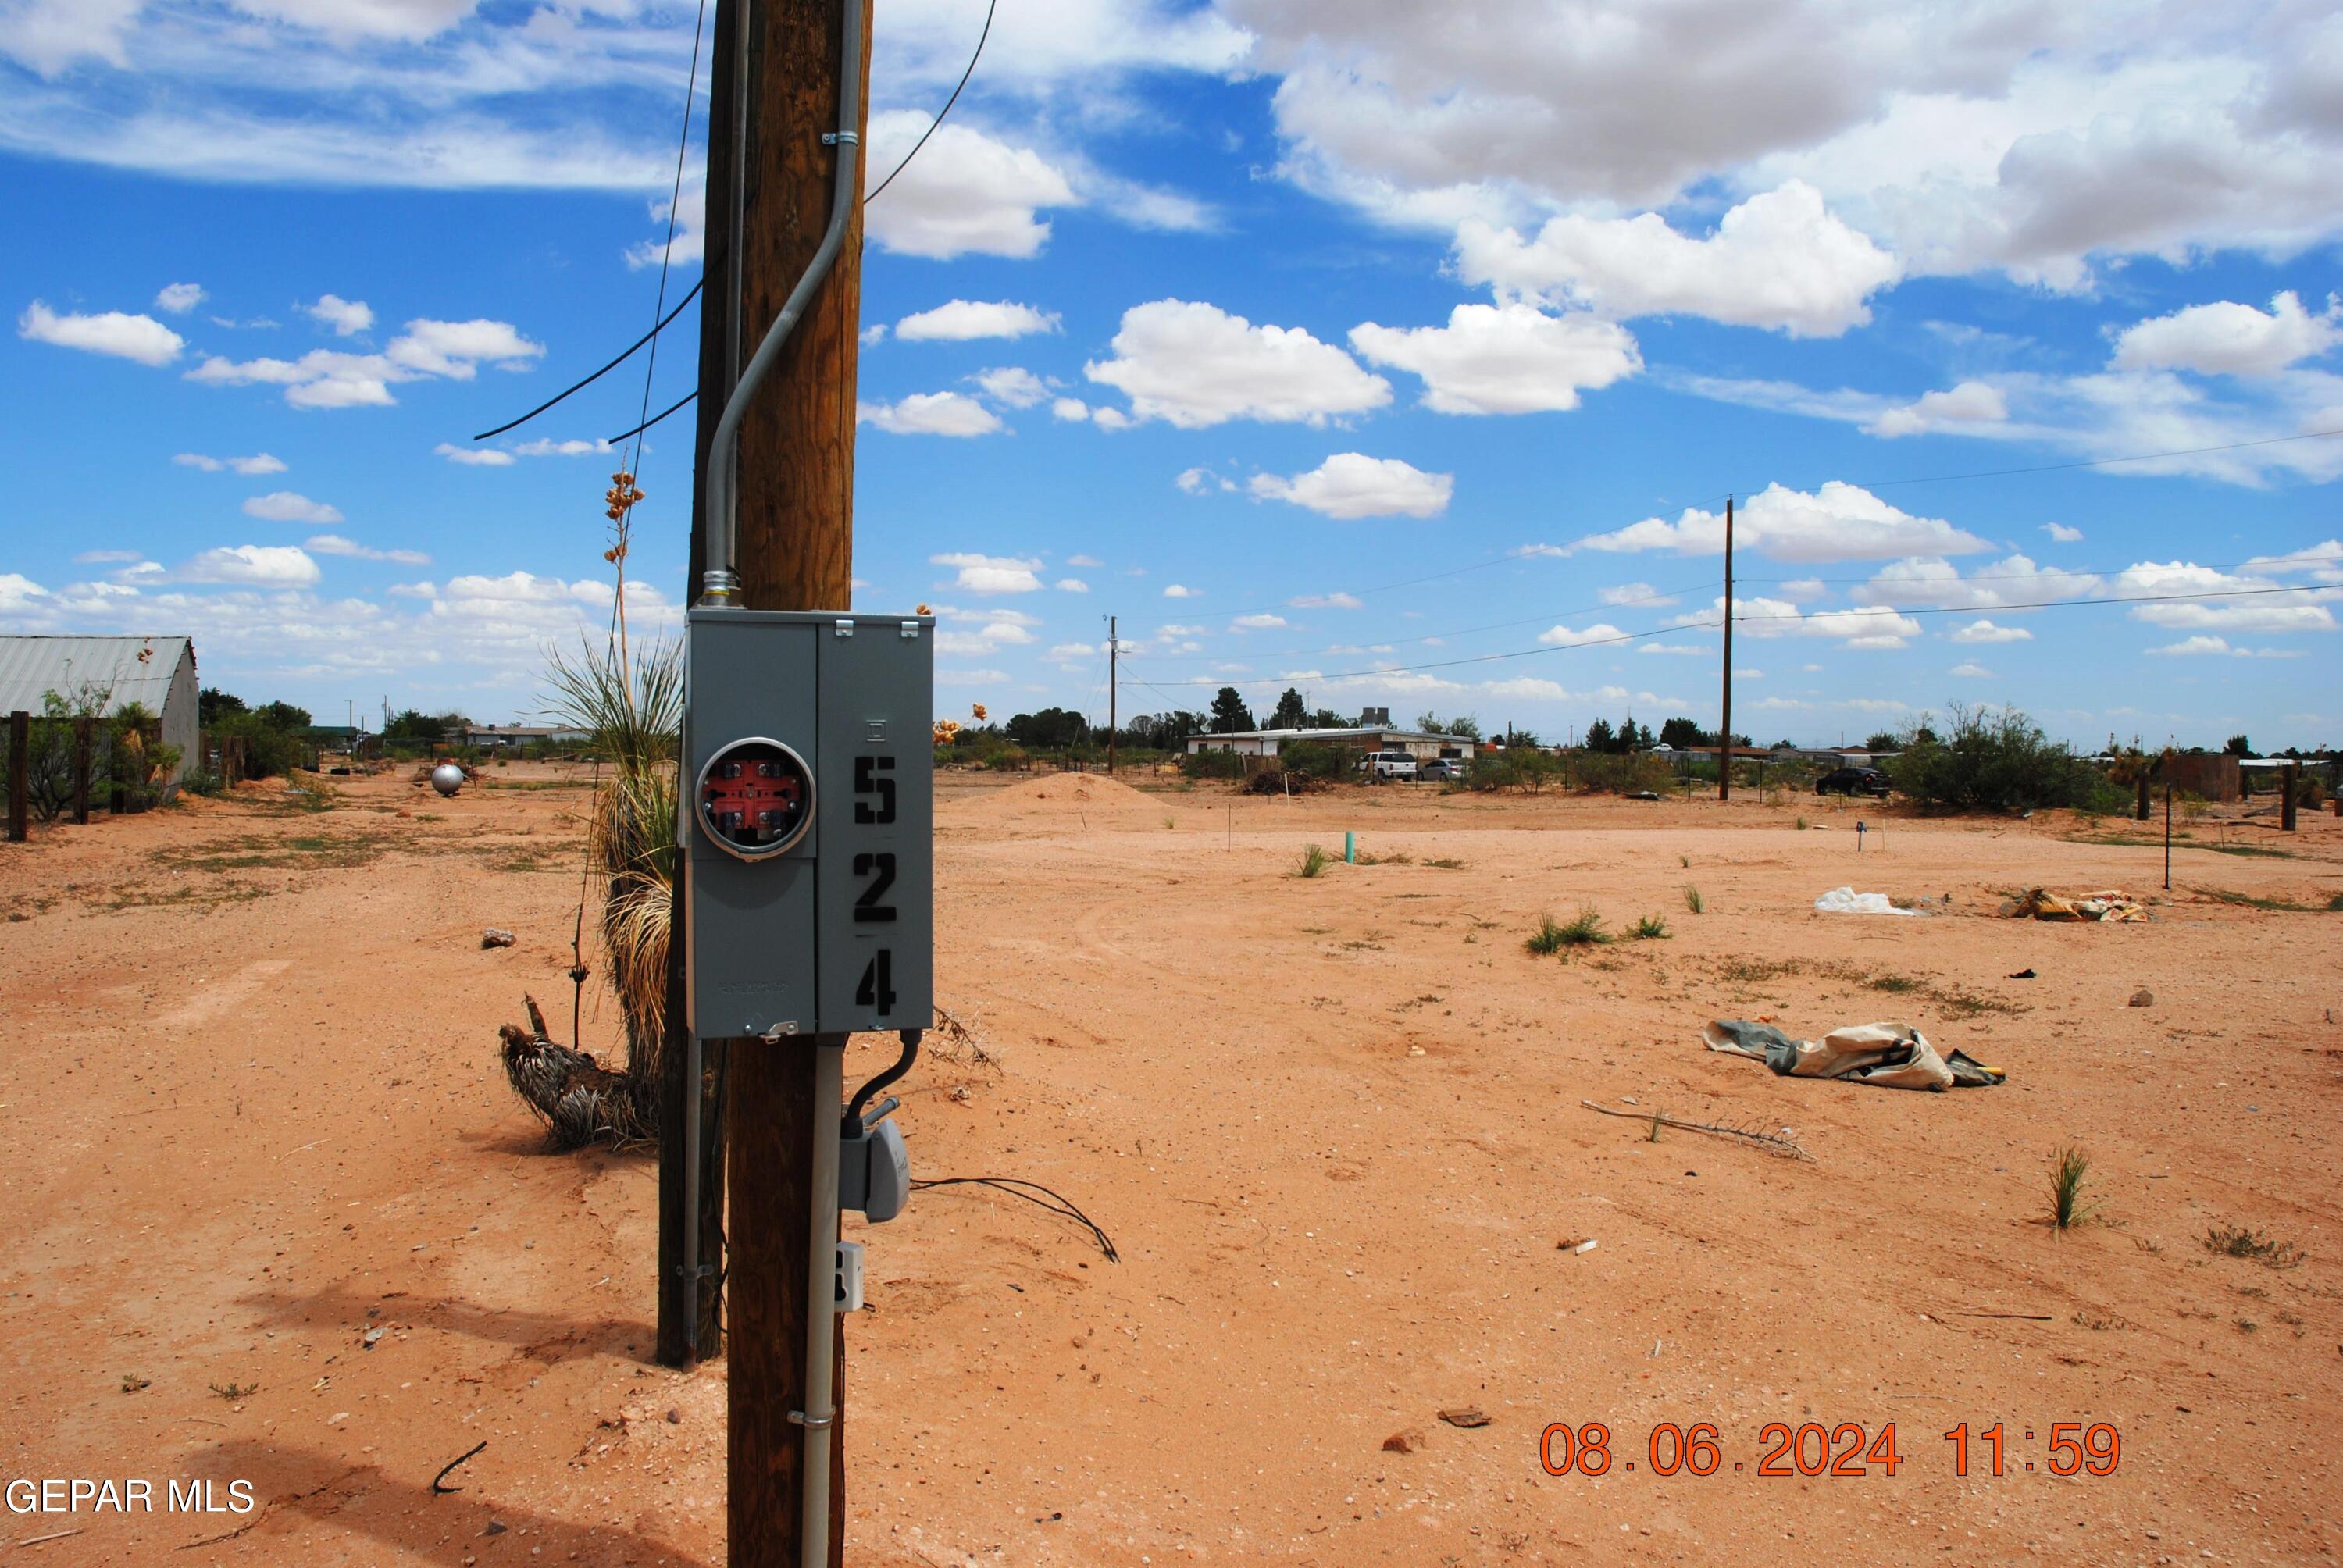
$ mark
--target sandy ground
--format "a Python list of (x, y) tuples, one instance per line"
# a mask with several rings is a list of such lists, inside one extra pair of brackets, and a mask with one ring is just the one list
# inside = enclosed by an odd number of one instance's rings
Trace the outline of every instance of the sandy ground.
[[(1112, 1234), (1118, 1264), (1072, 1224), (978, 1187), (928, 1191), (868, 1241), (872, 1311), (850, 1322), (849, 1561), (870, 1564), (1725, 1563), (2321, 1563), (2343, 1553), (2335, 1429), (2343, 1417), (2341, 915), (2219, 902), (2206, 889), (2321, 907), (2343, 890), (2343, 821), (2196, 823), (2162, 895), (2160, 849), (2088, 841), (2128, 824), (1917, 822), (1867, 804), (1475, 799), (1395, 787), (1290, 802), (1067, 778), (1010, 784), (950, 778), (940, 804), (940, 990), (990, 1056), (935, 1055), (907, 1085), (902, 1120), (919, 1174), (1022, 1176), (1063, 1191)], [(273, 789), (0, 848), (0, 1478), (152, 1482), (155, 1513), (0, 1513), (0, 1558), (11, 1563), (719, 1563), (724, 1555), (724, 1369), (652, 1366), (655, 1166), (640, 1154), (550, 1155), (500, 1081), (494, 1032), (533, 990), (566, 1030), (581, 790), (517, 768), (443, 803), (389, 780), (345, 784), (332, 810), (296, 810)], [(1938, 1096), (1776, 1078), (1698, 1042), (1712, 1016), (1769, 1016), (1795, 1032), (1898, 1018), (2010, 1072), (2006, 1087)], [(1898, 1473), (1760, 1476), (1772, 1422), (1896, 1429)], [(2064, 927), (1993, 918), (2002, 893), (2029, 884), (2157, 896), (2151, 924)], [(1670, 936), (1539, 960), (1521, 945), (1540, 915), (1589, 905), (1615, 930), (1655, 913)], [(1812, 1162), (1591, 1113), (1580, 1100), (1792, 1132)], [(2102, 1221), (2063, 1234), (2042, 1223), (2052, 1151), (2085, 1144)], [(1539, 1437), (1550, 1422), (1608, 1424), (1609, 1473), (1548, 1475)], [(1716, 1428), (1717, 1472), (1654, 1475), (1646, 1435), (1662, 1422)], [(2051, 1476), (2052, 1422), (2118, 1432), (2115, 1473)], [(1815, 897), (1843, 883), (1916, 901), (1926, 919), (1817, 915)], [(2286, 1269), (2207, 1251), (2208, 1227), (2251, 1226), (2305, 1255)], [(1305, 841), (1340, 849), (1346, 828), (1383, 862), (1291, 875)], [(2007, 1474), (1974, 1435), (1965, 1480), (1942, 1433), (2003, 1423)], [(211, 1513), (164, 1511), (166, 1482), (210, 1480)], [(584, 1043), (608, 1049), (616, 1012), (588, 991)]]

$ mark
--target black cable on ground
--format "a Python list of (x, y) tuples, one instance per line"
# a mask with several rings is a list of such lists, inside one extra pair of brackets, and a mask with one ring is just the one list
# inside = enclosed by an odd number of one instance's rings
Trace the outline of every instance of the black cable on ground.
[(957, 1177), (936, 1179), (914, 1179), (910, 1184), (912, 1191), (955, 1185), (978, 1185), (990, 1187), (1072, 1220), (1090, 1231), (1109, 1262), (1120, 1262), (1119, 1253), (1106, 1232), (1067, 1199), (1046, 1187), (1021, 1179), (988, 1177)]

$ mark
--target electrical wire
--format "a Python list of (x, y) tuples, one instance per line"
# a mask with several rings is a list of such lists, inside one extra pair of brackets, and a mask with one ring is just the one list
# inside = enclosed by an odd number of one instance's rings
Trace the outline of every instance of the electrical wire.
[[(1684, 632), (1721, 628), (1721, 618), (1596, 638), (1413, 665), (1312, 674), (1307, 678), (1314, 682), (1364, 678), (1503, 661), (1539, 655), (1625, 643)], [(1994, 607), (2004, 611), (2163, 602), (2179, 602), (2308, 591), (2296, 586), (2172, 594), (2056, 599)], [(1978, 613), (1974, 607), (1921, 607), (1865, 606), (1855, 609), (1815, 612), (1817, 616), (1846, 616), (1875, 611), (1909, 616)], [(1180, 687), (1256, 686), (1297, 683), (1294, 676), (1174, 680), (1164, 684)], [(1785, 620), (1805, 621), (1815, 618), (1803, 614), (1735, 615), (1731, 618), (1735, 626)], [(1152, 683), (1141, 680), (1161, 694)]]
[[(699, 394), (696, 388), (661, 412), (629, 430), (606, 439), (612, 445), (627, 440), (654, 427), (696, 400)], [(699, 286), (695, 283), (695, 290)]]
[(918, 154), (943, 122), (969, 82), (980, 57), (997, 9), (998, 0), (989, 0), (987, 15), (978, 41), (961, 77), (942, 108), (919, 140), (890, 174), (863, 197), (864, 206), (876, 200)]
[(626, 471), (639, 475), (642, 434), (649, 428), (649, 405), (659, 346), (658, 334), (668, 318), (662, 315), (679, 216), (680, 186), (689, 146), (689, 135), (706, 12), (706, 0), (700, 0), (687, 80), (687, 94), (670, 198), (667, 236), (661, 250), (660, 270), (654, 311), (654, 325), (647, 338), (650, 345), (639, 414), (639, 426), (630, 434), (637, 438), (633, 458), (624, 465)]
[(976, 1185), (989, 1187), (1032, 1203), (1050, 1211), (1072, 1220), (1088, 1229), (1109, 1261), (1120, 1263), (1119, 1254), (1108, 1234), (1070, 1201), (1045, 1186), (1021, 1179), (991, 1177), (954, 1177), (939, 1179), (913, 1179), (910, 1184), (913, 1191), (946, 1186)]
[(475, 436), (474, 440), (485, 440), (510, 430), (545, 412), (615, 368), (656, 337), (700, 293), (701, 282), (697, 280), (671, 312), (626, 349), (598, 369), (520, 417)]

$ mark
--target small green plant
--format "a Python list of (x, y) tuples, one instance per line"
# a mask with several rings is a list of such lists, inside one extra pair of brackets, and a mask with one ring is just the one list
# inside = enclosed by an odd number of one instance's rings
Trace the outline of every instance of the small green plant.
[(1604, 918), (1590, 906), (1584, 906), (1572, 920), (1559, 928), (1563, 946), (1584, 946), (1604, 944), (1614, 940), (1604, 929)]
[(2202, 1241), (2207, 1249), (2219, 1255), (2251, 1260), (2277, 1269), (2288, 1269), (2298, 1265), (2305, 1259), (2300, 1248), (2247, 1227), (2222, 1226), (2209, 1228)]
[(208, 1390), (219, 1397), (231, 1402), (245, 1399), (259, 1391), (257, 1383), (247, 1385), (231, 1382), (224, 1385), (217, 1383), (207, 1383)]
[(1910, 977), (1890, 973), (1869, 976), (1866, 983), (1873, 989), (1882, 991), (1899, 994), (1914, 992), (1924, 989), (1923, 982)]
[(1447, 869), (1464, 869), (1466, 863), (1458, 859), (1443, 857), (1425, 859), (1422, 864), (1427, 868)]
[(1704, 912), (1704, 902), (1701, 890), (1695, 886), (1687, 883), (1681, 889), (1686, 909), (1693, 914), (1698, 915)]
[(1163, 819), (1163, 825), (1166, 829), (1172, 829), (1175, 828), (1175, 818), (1167, 815)]
[(1660, 1132), (1663, 1123), (1663, 1113), (1655, 1111), (1652, 1117), (1647, 1141), (1653, 1143), (1660, 1142)]
[(2050, 1217), (2054, 1226), (2060, 1231), (2069, 1230), (2094, 1217), (2097, 1205), (2085, 1201), (2081, 1196), (2090, 1161), (2086, 1151), (2071, 1146), (2057, 1152), (2053, 1167)]
[[(1550, 913), (1542, 916), (1539, 927), (1524, 942), (1526, 951), (1536, 956), (1549, 956), (1560, 950), (1566, 944), (1563, 928)], [(1469, 932), (1466, 940), (1473, 940)]]
[(1808, 821), (1803, 814), (1795, 817), (1795, 826), (1796, 830), (1807, 830), (1809, 827)]
[(1689, 869), (1689, 856), (1680, 854), (1679, 858), (1681, 869)]
[(151, 1386), (151, 1380), (136, 1373), (126, 1373), (122, 1375), (120, 1385), (121, 1392), (126, 1394), (135, 1393)]
[(1332, 859), (1322, 846), (1312, 843), (1305, 846), (1298, 859), (1294, 874), (1303, 879), (1313, 879), (1321, 875)]
[(1638, 920), (1629, 931), (1630, 939), (1638, 940), (1661, 940), (1669, 938), (1671, 934), (1664, 919), (1656, 915), (1647, 915)]

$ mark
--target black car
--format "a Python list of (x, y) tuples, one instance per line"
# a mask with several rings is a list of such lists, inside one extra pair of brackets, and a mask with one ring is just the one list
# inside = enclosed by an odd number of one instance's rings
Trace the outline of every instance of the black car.
[(1836, 793), (1845, 795), (1866, 794), (1882, 799), (1888, 797), (1890, 787), (1886, 775), (1875, 769), (1857, 767), (1843, 767), (1825, 773), (1815, 780), (1815, 789), (1817, 796)]

